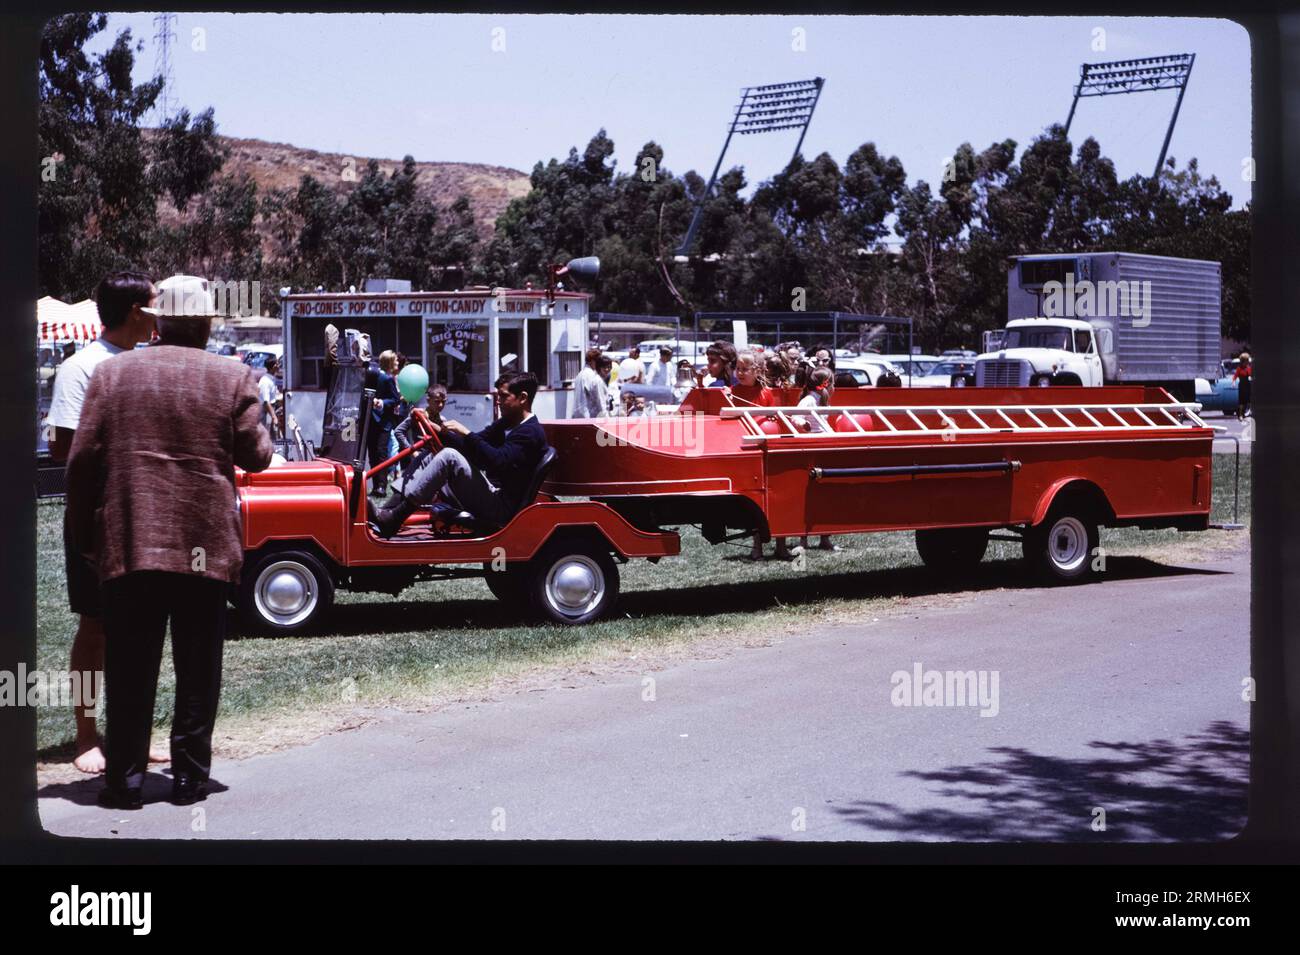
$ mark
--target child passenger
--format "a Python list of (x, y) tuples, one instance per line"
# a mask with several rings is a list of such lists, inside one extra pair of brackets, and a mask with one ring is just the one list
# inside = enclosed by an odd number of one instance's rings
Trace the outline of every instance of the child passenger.
[[(819, 365), (810, 373), (798, 406), (802, 408), (823, 408), (829, 405), (834, 388), (834, 371), (826, 365)], [(839, 547), (833, 543), (828, 535), (822, 535), (817, 549), (827, 551), (840, 551)], [(810, 415), (807, 419), (807, 430), (811, 433), (824, 431), (823, 426)], [(801, 538), (801, 546), (806, 550), (808, 546), (807, 536)]]
[[(745, 403), (770, 407), (779, 404), (779, 392), (767, 386), (763, 365), (758, 354), (751, 350), (738, 355), (735, 370), (736, 383), (731, 389), (731, 394)], [(759, 534), (755, 532), (749, 559), (755, 561), (763, 559), (764, 555)], [(790, 559), (783, 539), (779, 537), (776, 541), (776, 551), (775, 556), (781, 559)]]
[(764, 370), (759, 358), (753, 351), (745, 351), (738, 356), (735, 371), (736, 383), (731, 389), (732, 395), (746, 403), (764, 406), (773, 406), (777, 403), (775, 391), (769, 387), (764, 374)]

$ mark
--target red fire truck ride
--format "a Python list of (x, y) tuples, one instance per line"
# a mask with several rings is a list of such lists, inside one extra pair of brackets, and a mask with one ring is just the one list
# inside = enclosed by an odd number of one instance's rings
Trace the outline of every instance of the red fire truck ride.
[[(414, 513), (391, 539), (379, 537), (367, 523), (363, 461), (326, 447), (322, 456), (237, 476), (246, 558), (238, 603), (249, 623), (274, 631), (295, 632), (323, 623), (337, 589), (397, 594), (416, 580), (482, 576), (495, 596), (559, 624), (581, 624), (611, 612), (618, 598), (620, 565), (638, 557), (654, 561), (680, 553), (679, 527), (699, 524), (706, 540), (912, 530), (923, 563), (947, 574), (971, 568), (983, 558), (992, 531), (1019, 537), (1027, 561), (1047, 583), (1084, 581), (1093, 571), (1100, 525), (1205, 530), (1210, 518), (1212, 430), (1197, 415), (1198, 405), (1175, 401), (1160, 387), (1109, 386), (987, 389), (836, 389), (833, 407), (797, 408), (797, 392), (782, 393), (775, 407), (756, 407), (718, 388), (693, 390), (673, 414), (544, 422), (549, 444), (520, 508), (503, 526), (486, 524), (442, 501)], [(369, 407), (372, 390), (352, 396), (354, 407)]]

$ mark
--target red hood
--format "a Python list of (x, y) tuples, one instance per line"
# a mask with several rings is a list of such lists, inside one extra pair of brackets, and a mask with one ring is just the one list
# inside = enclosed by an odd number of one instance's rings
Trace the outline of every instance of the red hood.
[(237, 486), (284, 486), (336, 484), (336, 470), (343, 466), (335, 462), (323, 459), (308, 462), (289, 462), (268, 468), (260, 472), (250, 473), (239, 468), (235, 469)]

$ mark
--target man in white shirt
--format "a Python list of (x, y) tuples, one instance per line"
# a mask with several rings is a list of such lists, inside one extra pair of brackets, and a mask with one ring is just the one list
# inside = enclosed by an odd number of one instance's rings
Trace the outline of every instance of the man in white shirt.
[(279, 370), (279, 359), (272, 357), (265, 362), (265, 373), (258, 383), (259, 398), (262, 410), (262, 420), (264, 425), (273, 439), (281, 435), (282, 430), (279, 426), (279, 418), (277, 413), (276, 404), (280, 399), (281, 393), (276, 382), (276, 376)]
[[(156, 296), (156, 289), (146, 274), (124, 271), (107, 275), (96, 290), (96, 305), (104, 328), (100, 337), (63, 362), (57, 369), (46, 427), (52, 431), (51, 453), (56, 461), (66, 461), (81, 415), (86, 392), (97, 365), (150, 339), (154, 328), (154, 316), (145, 310)], [(70, 527), (65, 518), (64, 536), (65, 570), (71, 611), (80, 617), (71, 652), (71, 672), (102, 674), (104, 667), (104, 639), (98, 575), (94, 565), (71, 546)], [(85, 773), (103, 773), (106, 760), (99, 744), (94, 713), (95, 701), (86, 697), (102, 687), (82, 677), (83, 698), (73, 702), (76, 731), (74, 766)], [(150, 761), (165, 762), (169, 758), (166, 752), (150, 748)]]
[(645, 372), (644, 366), (640, 359), (640, 351), (638, 346), (634, 345), (630, 348), (628, 357), (619, 364), (618, 380), (619, 384), (643, 383)]
[(612, 359), (601, 353), (600, 349), (593, 347), (586, 352), (586, 364), (574, 380), (573, 395), (573, 405), (569, 418), (596, 418), (608, 416), (608, 382), (612, 368)]
[(672, 349), (666, 346), (661, 346), (659, 350), (659, 357), (657, 361), (651, 363), (646, 379), (646, 384), (653, 387), (672, 388), (676, 380), (676, 369), (672, 359), (673, 354)]

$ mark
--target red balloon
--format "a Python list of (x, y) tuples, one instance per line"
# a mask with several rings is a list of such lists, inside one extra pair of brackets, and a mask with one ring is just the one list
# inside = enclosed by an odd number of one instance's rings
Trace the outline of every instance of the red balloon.
[(785, 433), (786, 430), (779, 420), (773, 417), (766, 417), (759, 420), (758, 425), (760, 430), (765, 433), (774, 435)]
[[(852, 423), (848, 414), (839, 414), (833, 424), (833, 430), (839, 433), (859, 433)], [(864, 431), (871, 431), (874, 426), (873, 416), (868, 413), (860, 413), (851, 416)]]

